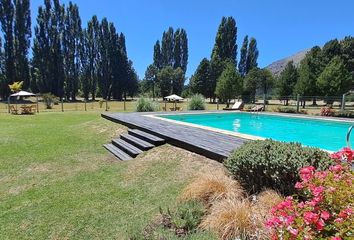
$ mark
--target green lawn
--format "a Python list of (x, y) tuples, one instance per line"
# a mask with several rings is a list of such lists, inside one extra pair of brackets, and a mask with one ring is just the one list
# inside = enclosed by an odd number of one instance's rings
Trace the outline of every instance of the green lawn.
[[(197, 174), (213, 167), (220, 167), (217, 163), (195, 154), (167, 145), (156, 148), (129, 162), (118, 162), (103, 149), (102, 145), (121, 132), (126, 131), (124, 127), (102, 119), (98, 112), (71, 112), (69, 113), (43, 113), (32, 116), (20, 116), (0, 115), (0, 225), (1, 239), (128, 239), (131, 233), (138, 231), (156, 215), (160, 206), (165, 208), (174, 203), (182, 188)], [(201, 233), (193, 236), (189, 239), (213, 239), (209, 234)]]

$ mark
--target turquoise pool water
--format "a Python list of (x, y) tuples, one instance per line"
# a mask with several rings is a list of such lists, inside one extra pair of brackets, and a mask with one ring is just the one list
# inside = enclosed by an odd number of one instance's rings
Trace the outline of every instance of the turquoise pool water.
[[(354, 123), (323, 120), (291, 117), (262, 114), (246, 113), (208, 113), (206, 114), (189, 114), (167, 115), (161, 115), (160, 117), (178, 121), (200, 125), (245, 134), (266, 138), (270, 138), (275, 140), (289, 142), (299, 142), (307, 146), (318, 147), (325, 150), (336, 151), (346, 146), (346, 135), (349, 128)], [(351, 146), (354, 146), (354, 134), (352, 134), (351, 142)]]

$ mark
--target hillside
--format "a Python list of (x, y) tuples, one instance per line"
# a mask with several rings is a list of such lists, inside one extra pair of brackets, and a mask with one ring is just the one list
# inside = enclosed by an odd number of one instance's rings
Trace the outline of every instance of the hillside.
[(300, 63), (300, 61), (304, 58), (306, 54), (310, 49), (306, 49), (306, 50), (301, 51), (293, 55), (282, 59), (274, 62), (267, 66), (266, 69), (269, 69), (273, 74), (278, 75), (282, 72), (288, 62), (292, 60), (296, 66)]

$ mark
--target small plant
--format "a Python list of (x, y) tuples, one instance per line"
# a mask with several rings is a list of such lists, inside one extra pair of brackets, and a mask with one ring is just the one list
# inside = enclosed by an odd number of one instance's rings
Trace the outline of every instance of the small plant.
[(216, 232), (219, 236), (220, 239), (228, 240), (231, 239), (247, 239), (255, 231), (255, 227), (252, 220), (252, 207), (250, 202), (246, 199), (241, 201), (236, 199), (229, 198), (216, 202), (212, 207), (209, 215), (207, 215), (201, 224), (202, 229), (210, 230)]
[(159, 108), (158, 103), (152, 101), (148, 99), (142, 97), (137, 100), (136, 109), (137, 112), (151, 112), (158, 111)]
[(54, 95), (50, 93), (44, 93), (46, 94), (42, 94), (42, 98), (44, 103), (46, 107), (46, 109), (52, 109), (52, 107), (55, 101), (57, 101), (57, 97)]
[(323, 116), (333, 116), (335, 115), (335, 111), (336, 110), (332, 109), (332, 107), (324, 107), (320, 109), (320, 115)]
[(301, 179), (295, 186), (299, 192), (297, 198), (293, 197), (287, 197), (285, 201), (281, 202), (272, 209), (272, 217), (268, 220), (267, 225), (273, 232), (272, 239), (324, 239), (328, 240), (353, 239), (354, 237), (353, 227), (354, 217), (354, 189), (352, 185), (354, 181), (354, 173), (351, 167), (352, 161), (354, 157), (354, 151), (347, 148), (331, 156), (336, 160), (336, 165), (330, 167), (330, 169), (325, 171), (316, 171), (315, 167), (311, 166), (306, 166), (299, 171)]
[(8, 85), (11, 91), (12, 92), (16, 93), (22, 90), (23, 85), (23, 81), (19, 81), (21, 82), (15, 82), (12, 84)]
[(188, 105), (188, 110), (205, 110), (206, 108), (205, 101), (204, 97), (200, 94), (196, 94), (192, 96)]
[(316, 148), (303, 147), (297, 143), (287, 143), (270, 140), (258, 140), (256, 141), (249, 141), (234, 151), (224, 164), (230, 171), (235, 178), (251, 193), (259, 193), (265, 188), (273, 189), (283, 194), (292, 194), (294, 191), (294, 185), (299, 179), (298, 170), (305, 166), (312, 165), (322, 169), (327, 169), (332, 163), (328, 153)]
[(180, 197), (180, 201), (189, 201), (194, 200), (202, 202), (207, 205), (211, 205), (213, 201), (232, 197), (236, 199), (237, 198), (241, 198), (245, 195), (243, 190), (239, 183), (228, 176), (222, 171), (212, 173), (204, 174), (197, 178), (190, 184), (184, 189)]

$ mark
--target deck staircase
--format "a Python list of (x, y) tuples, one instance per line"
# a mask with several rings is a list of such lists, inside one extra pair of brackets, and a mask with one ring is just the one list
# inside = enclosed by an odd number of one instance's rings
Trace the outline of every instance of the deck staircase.
[(124, 133), (119, 136), (121, 137), (117, 139), (113, 139), (111, 143), (103, 145), (104, 147), (116, 157), (123, 161), (130, 160), (138, 156), (138, 155), (155, 147), (155, 146), (159, 146), (165, 143), (165, 140), (161, 138), (143, 131), (136, 129), (128, 129), (128, 133)]

